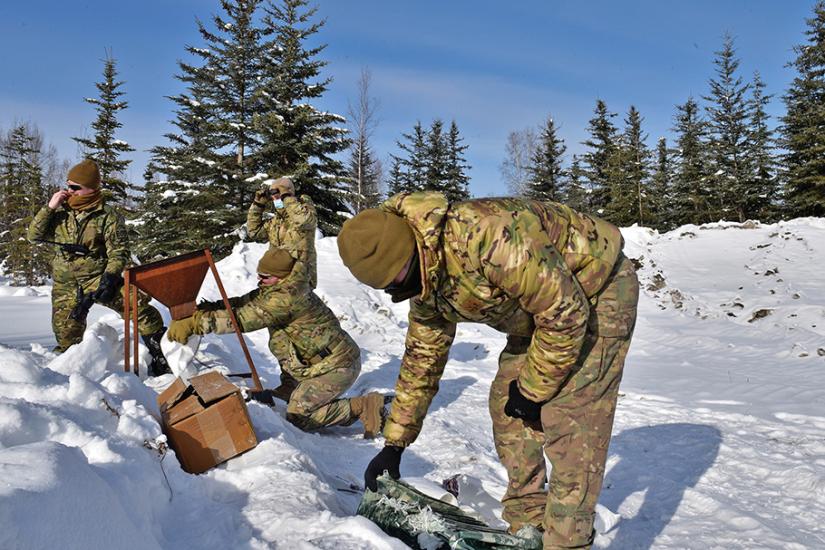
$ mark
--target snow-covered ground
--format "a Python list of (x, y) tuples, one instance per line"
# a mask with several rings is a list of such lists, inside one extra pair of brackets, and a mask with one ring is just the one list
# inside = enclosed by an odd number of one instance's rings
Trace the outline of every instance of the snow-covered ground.
[[(775, 225), (750, 227), (733, 224), (686, 226), (663, 235), (636, 227), (624, 230), (627, 254), (639, 260), (643, 292), (637, 329), (623, 381), (598, 523), (619, 523), (596, 538), (599, 548), (825, 548), (825, 219), (800, 219)], [(191, 476), (181, 471), (173, 452), (165, 449), (157, 419), (156, 393), (173, 379), (142, 380), (122, 371), (122, 323), (117, 315), (95, 305), (84, 341), (57, 358), (51, 351), (49, 287), (19, 288), (0, 285), (0, 548), (189, 548), (390, 549), (406, 547), (354, 513), (364, 468), (383, 442), (362, 440), (357, 426), (304, 435), (285, 421), (282, 402), (274, 410), (253, 402), (248, 405), (260, 442), (257, 448), (204, 475)], [(486, 400), (504, 337), (481, 325), (462, 325), (420, 439), (403, 455), (402, 475), (436, 482), (461, 473), (467, 488), (484, 489), (472, 500), (479, 512), (495, 523), (506, 478), (494, 451)], [(362, 348), (363, 371), (350, 393), (392, 390), (403, 349), (407, 305), (392, 305), (383, 294), (357, 284), (340, 262), (334, 238), (318, 240), (320, 292)], [(255, 287), (254, 270), (263, 245), (241, 244), (218, 266), (228, 292), (234, 296)], [(196, 358), (198, 368), (245, 369), (236, 338), (207, 336)], [(253, 358), (266, 385), (277, 385), (278, 367), (266, 347), (266, 331), (249, 334)], [(208, 275), (201, 295), (216, 299), (216, 287)]]

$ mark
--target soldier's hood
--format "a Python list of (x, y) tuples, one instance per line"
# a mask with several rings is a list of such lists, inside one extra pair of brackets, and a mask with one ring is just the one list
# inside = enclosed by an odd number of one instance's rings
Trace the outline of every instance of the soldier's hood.
[(444, 263), (442, 244), (443, 229), (449, 207), (449, 202), (443, 194), (436, 192), (417, 192), (415, 193), (401, 193), (389, 198), (382, 206), (384, 210), (404, 218), (412, 228), (415, 238), (421, 265), (422, 291), (418, 298), (423, 301), (427, 300), (438, 286)]

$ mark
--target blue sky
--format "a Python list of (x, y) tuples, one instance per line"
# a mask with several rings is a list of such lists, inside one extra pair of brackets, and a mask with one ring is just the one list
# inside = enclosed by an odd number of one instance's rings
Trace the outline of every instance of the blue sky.
[[(584, 132), (597, 98), (604, 99), (620, 125), (631, 103), (641, 112), (651, 148), (659, 136), (669, 136), (675, 104), (707, 93), (707, 80), (713, 73), (713, 52), (719, 48), (725, 31), (734, 35), (744, 79), (758, 69), (774, 98), (770, 112), (777, 116), (784, 110), (780, 97), (794, 73), (784, 65), (793, 58), (792, 47), (804, 41), (805, 19), (811, 16), (813, 1), (585, 1), (461, 1), (319, 0), (319, 16), (327, 20), (317, 39), (329, 45), (321, 57), (329, 62), (324, 74), (335, 79), (316, 107), (346, 115), (348, 101), (355, 101), (357, 78), (363, 66), (371, 70), (373, 81), (372, 92), (381, 102), (374, 147), (383, 159), (396, 150), (394, 142), (419, 120), (426, 126), (436, 117), (457, 122), (467, 145), (473, 195), (506, 194), (499, 172), (508, 132), (539, 124), (552, 114), (571, 154), (583, 152)], [(95, 95), (107, 48), (114, 53), (130, 106), (121, 117), (124, 127), (119, 136), (136, 147), (129, 176), (139, 181), (151, 146), (164, 143), (162, 135), (169, 130), (173, 104), (163, 97), (181, 91), (175, 76), (178, 59), (187, 59), (183, 46), (200, 44), (194, 19), (208, 20), (219, 4), (212, 0), (147, 0), (124, 2), (46, 0), (0, 3), (0, 128), (5, 130), (18, 121), (34, 121), (63, 155), (73, 161), (79, 152), (70, 137), (87, 131), (95, 113), (81, 98)]]

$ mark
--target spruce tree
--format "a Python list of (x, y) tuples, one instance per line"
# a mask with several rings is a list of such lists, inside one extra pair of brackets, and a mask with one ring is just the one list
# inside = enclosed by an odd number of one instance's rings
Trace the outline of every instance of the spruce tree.
[(83, 155), (97, 162), (103, 184), (103, 191), (111, 201), (121, 207), (129, 207), (128, 191), (136, 188), (123, 178), (131, 160), (123, 159), (123, 154), (135, 151), (127, 142), (115, 138), (115, 133), (123, 126), (118, 119), (119, 113), (128, 107), (128, 103), (122, 99), (124, 92), (120, 89), (124, 82), (117, 80), (116, 60), (109, 55), (104, 61), (103, 80), (95, 84), (100, 96), (96, 98), (85, 98), (86, 102), (94, 106), (98, 117), (90, 124), (95, 133), (92, 138), (78, 137), (72, 138), (83, 147)]
[(807, 42), (793, 47), (796, 57), (789, 65), (795, 69), (797, 74), (783, 98), (787, 109), (786, 114), (782, 119), (782, 144), (786, 152), (784, 159), (787, 180), (785, 195), (788, 216), (825, 216), (825, 117), (825, 32), (825, 2), (819, 0), (814, 7), (813, 16), (806, 20), (808, 27), (805, 32)]
[(149, 166), (140, 217), (135, 221), (139, 235), (134, 252), (144, 261), (156, 260), (208, 247), (219, 258), (228, 254), (238, 237), (232, 230), (234, 224), (222, 191), (227, 180), (216, 167), (222, 156), (216, 153), (215, 136), (211, 131), (213, 111), (196, 89), (193, 96), (182, 94), (171, 98), (178, 106), (174, 123), (178, 132), (165, 134), (171, 145), (154, 147)]
[(425, 161), (424, 184), (425, 189), (444, 193), (447, 191), (446, 186), (448, 159), (447, 142), (443, 130), (443, 122), (439, 119), (435, 119), (432, 123), (425, 139), (424, 157)]
[(649, 188), (649, 202), (651, 213), (651, 219), (647, 224), (657, 229), (666, 231), (674, 228), (671, 191), (672, 181), (672, 161), (665, 137), (660, 137), (657, 143), (655, 164)]
[(423, 128), (420, 121), (416, 121), (411, 134), (402, 134), (402, 139), (396, 141), (397, 147), (402, 151), (402, 155), (391, 155), (393, 162), (393, 171), (397, 171), (397, 176), (391, 176), (392, 185), (390, 186), (391, 194), (402, 192), (412, 192), (424, 189), (427, 179), (428, 169), (427, 152), (428, 134)]
[(16, 285), (34, 285), (43, 284), (48, 276), (51, 247), (41, 244), (29, 242), (26, 237), (28, 228), (35, 214), (47, 202), (49, 189), (44, 180), (44, 159), (42, 138), (38, 130), (22, 124), (11, 129), (0, 145), (0, 182), (2, 205), (2, 224), (0, 228), (0, 260), (4, 274)]
[(615, 114), (608, 111), (605, 101), (597, 100), (593, 118), (588, 122), (588, 131), (591, 137), (582, 143), (590, 149), (581, 157), (586, 167), (586, 172), (589, 183), (591, 209), (598, 214), (603, 214), (610, 200), (610, 163), (616, 147), (617, 129), (611, 121)]
[(344, 164), (335, 156), (349, 146), (343, 116), (318, 110), (309, 103), (322, 97), (331, 82), (330, 78), (320, 78), (321, 71), (327, 63), (317, 58), (326, 46), (308, 46), (325, 22), (314, 20), (317, 8), (307, 7), (307, 0), (283, 0), (277, 5), (269, 1), (265, 8), (264, 23), (271, 34), (270, 39), (264, 43), (264, 61), (262, 89), (260, 99), (263, 112), (255, 117), (255, 128), (261, 141), (260, 164), (271, 176), (292, 175), (299, 193), (309, 195), (317, 207), (319, 228), (326, 234), (336, 234), (343, 220), (340, 213), (346, 211), (345, 202), (348, 196)]
[[(183, 62), (179, 63), (181, 74), (177, 77), (188, 85), (188, 96), (198, 98), (199, 110), (209, 115), (202, 117), (203, 134), (209, 136), (209, 177), (215, 184), (214, 194), (223, 196), (222, 233), (227, 233), (244, 223), (246, 212), (257, 185), (256, 175), (261, 163), (255, 155), (261, 144), (252, 124), (259, 109), (263, 58), (262, 39), (264, 31), (256, 22), (256, 14), (262, 0), (220, 0), (221, 12), (212, 16), (210, 27), (198, 21), (198, 29), (203, 45), (186, 47), (187, 52), (200, 62), (196, 65)], [(198, 167), (195, 171), (200, 178), (204, 170)], [(195, 179), (183, 176), (184, 180)]]
[(710, 94), (704, 98), (707, 102), (709, 146), (712, 169), (712, 188), (717, 215), (726, 218), (735, 218), (743, 222), (749, 215), (746, 200), (750, 168), (746, 152), (748, 133), (748, 103), (746, 95), (750, 86), (736, 73), (740, 63), (736, 56), (733, 38), (727, 33), (723, 39), (722, 49), (716, 52), (714, 61), (716, 77), (709, 80)]
[(388, 177), (388, 195), (392, 196), (399, 193), (411, 191), (409, 179), (403, 168), (403, 158), (391, 155), (392, 162)]
[(706, 146), (707, 126), (699, 112), (699, 106), (691, 96), (684, 105), (677, 105), (673, 131), (676, 135), (675, 163), (671, 196), (672, 225), (676, 226), (689, 223), (701, 224), (712, 220), (711, 203), (711, 193), (709, 187), (709, 164)]
[(647, 187), (650, 174), (650, 152), (645, 143), (646, 137), (641, 128), (642, 118), (635, 106), (631, 106), (626, 117), (624, 131), (610, 161), (610, 201), (606, 207), (606, 217), (615, 224), (626, 226), (636, 223), (643, 226), (650, 221)]
[(447, 157), (447, 165), (445, 187), (445, 192), (448, 198), (452, 202), (466, 200), (470, 197), (469, 190), (469, 177), (466, 172), (470, 169), (463, 154), (469, 146), (464, 144), (455, 120), (452, 120), (446, 139)]
[(538, 135), (537, 144), (528, 169), (530, 178), (525, 189), (525, 197), (535, 200), (561, 202), (563, 198), (563, 188), (565, 173), (562, 166), (563, 156), (566, 150), (563, 140), (557, 136), (557, 130), (553, 118), (548, 116)]
[(573, 209), (583, 212), (592, 212), (592, 207), (590, 201), (590, 195), (589, 191), (585, 186), (586, 172), (581, 165), (581, 161), (578, 155), (573, 155), (570, 168), (567, 173), (568, 177), (566, 185), (565, 199), (565, 203)]
[(773, 153), (775, 141), (772, 130), (768, 125), (769, 116), (765, 110), (773, 95), (764, 94), (765, 85), (757, 71), (752, 82), (752, 95), (749, 101), (749, 120), (746, 144), (747, 165), (750, 169), (747, 183), (742, 190), (744, 194), (739, 200), (747, 217), (754, 217), (763, 221), (770, 221), (775, 217), (776, 211), (775, 205), (778, 192), (776, 169), (777, 164)]

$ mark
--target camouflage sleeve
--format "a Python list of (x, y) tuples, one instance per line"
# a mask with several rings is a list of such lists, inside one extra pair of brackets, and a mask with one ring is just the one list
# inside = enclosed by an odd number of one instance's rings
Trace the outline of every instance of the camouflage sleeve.
[(519, 302), (522, 308), (533, 315), (535, 328), (527, 354), (527, 361), (519, 376), (518, 383), (523, 394), (533, 401), (542, 402), (552, 398), (567, 378), (579, 355), (584, 338), (589, 311), (589, 303), (579, 283), (568, 267), (537, 218), (524, 215), (502, 215), (488, 227), (470, 238), (469, 247), (476, 250), (482, 272), (491, 283)]
[(404, 354), (396, 386), (396, 395), (393, 401), (391, 412), (384, 430), (386, 444), (405, 447), (412, 443), (417, 437), (422, 427), (424, 418), (431, 402), (438, 389), (438, 385), (448, 358), (448, 354), (455, 335), (456, 324), (445, 319), (434, 309), (414, 300), (411, 304)]
[(263, 215), (265, 208), (253, 202), (248, 210), (246, 227), (249, 240), (257, 242), (266, 242), (268, 239), (268, 226), (271, 220), (265, 222), (263, 219)]
[[(267, 295), (256, 289), (242, 296), (230, 299), (230, 302), (244, 304), (239, 307), (232, 306), (242, 332), (252, 332), (266, 327), (281, 328), (289, 324), (289, 315), (290, 309), (287, 295), (283, 293), (274, 293)], [(224, 334), (235, 332), (229, 313), (225, 308), (213, 311), (200, 311), (199, 334), (209, 333)]]
[(32, 220), (28, 229), (27, 235), (27, 239), (31, 242), (43, 239), (50, 240), (54, 240), (54, 231), (53, 222), (56, 211), (50, 208), (46, 205), (41, 208)]
[(284, 211), (289, 221), (286, 225), (288, 229), (284, 234), (283, 241), (291, 255), (297, 259), (305, 261), (309, 255), (309, 251), (305, 249), (308, 242), (314, 242), (317, 223), (316, 209), (308, 197), (301, 197), (300, 200), (294, 197), (286, 197), (284, 201)]
[(106, 247), (107, 261), (105, 272), (120, 275), (125, 268), (130, 258), (128, 238), (124, 219), (122, 215), (113, 212), (106, 215), (111, 216), (104, 227), (104, 239)]

